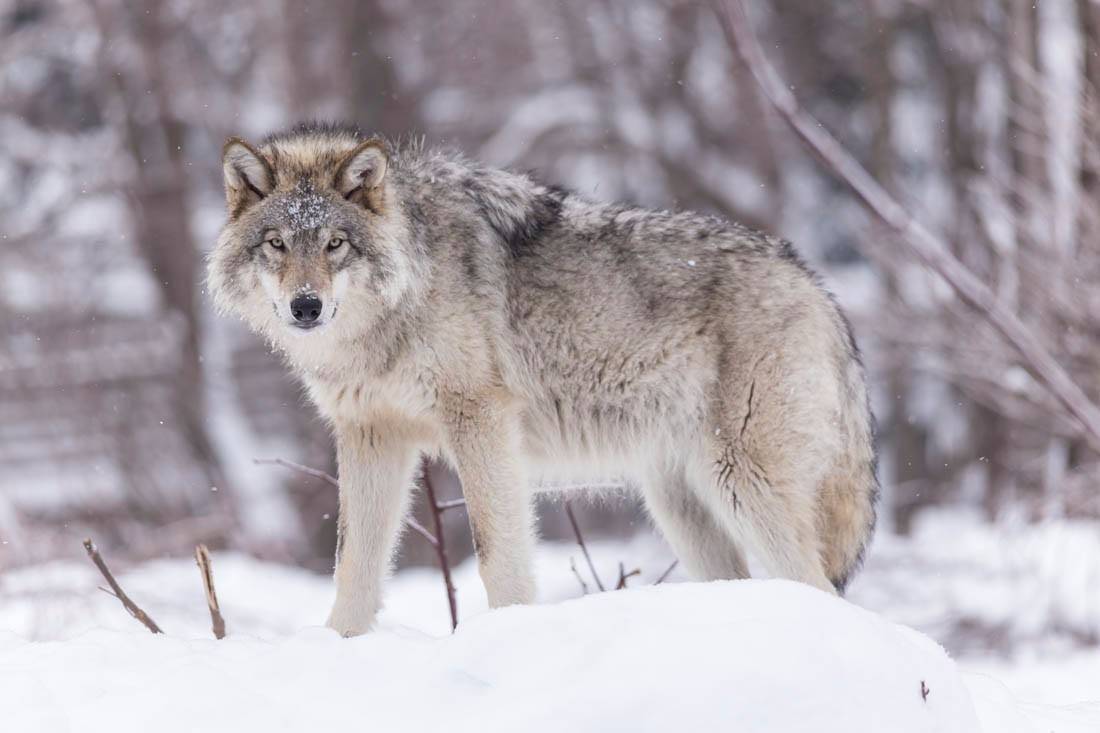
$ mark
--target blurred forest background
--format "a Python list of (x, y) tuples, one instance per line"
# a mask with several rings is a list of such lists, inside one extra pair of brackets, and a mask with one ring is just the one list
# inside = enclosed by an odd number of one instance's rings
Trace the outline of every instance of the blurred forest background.
[[(79, 539), (89, 534), (125, 561), (188, 553), (198, 541), (326, 571), (332, 566), (336, 493), (326, 482), (252, 460), (278, 457), (333, 471), (331, 438), (275, 356), (239, 323), (216, 317), (202, 288), (203, 261), (224, 216), (219, 147), (230, 134), (253, 139), (300, 119), (346, 119), (387, 135), (419, 134), (495, 165), (529, 170), (592, 198), (716, 213), (790, 238), (821, 274), (851, 315), (870, 369), (884, 487), (881, 530), (906, 535), (929, 506), (971, 512), (998, 524), (1100, 519), (1100, 463), (1075, 426), (981, 318), (900, 249), (776, 118), (735, 56), (709, 3), (612, 0), (352, 0), (228, 3), (212, 0), (6, 0), (0, 8), (0, 451), (0, 568), (80, 554)], [(804, 105), (1031, 328), (1094, 400), (1100, 395), (1100, 5), (1089, 0), (753, 0), (748, 7), (766, 53)], [(649, 531), (637, 505), (627, 500), (577, 510), (594, 535)], [(446, 514), (455, 556), (470, 552), (461, 511)], [(545, 506), (543, 533), (556, 538), (569, 531), (558, 505)], [(431, 562), (431, 551), (409, 535), (402, 562)], [(439, 475), (448, 497), (458, 488)]]

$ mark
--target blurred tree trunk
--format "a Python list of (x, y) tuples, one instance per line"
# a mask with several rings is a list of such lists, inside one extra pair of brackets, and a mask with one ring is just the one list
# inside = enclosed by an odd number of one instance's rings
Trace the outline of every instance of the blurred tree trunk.
[(1048, 223), (1041, 220), (1050, 188), (1046, 164), (1047, 133), (1044, 117), (1045, 105), (1041, 95), (1039, 43), (1040, 23), (1038, 4), (1030, 0), (1009, 0), (1000, 47), (1002, 54), (1002, 64), (1008, 87), (1007, 143), (1013, 178), (1010, 184), (1010, 206), (1017, 219), (1017, 248), (1026, 241), (1044, 241), (1043, 229)]
[[(1052, 265), (1058, 261), (1049, 221), (1045, 220), (1051, 208), (1051, 185), (1046, 161), (1049, 143), (1042, 92), (1039, 37), (1041, 30), (1038, 5), (1030, 0), (1010, 0), (1006, 5), (1000, 49), (1000, 60), (1007, 87), (1006, 143), (1010, 170), (1007, 196), (1009, 209), (1015, 223), (1015, 234), (1012, 249), (1000, 252), (997, 271), (989, 274), (996, 279), (998, 296), (1010, 306), (1023, 313), (1041, 314), (1048, 309), (1040, 303), (1033, 309), (1027, 301), (1046, 296), (1021, 287), (1020, 252), (1026, 249), (1047, 248)], [(1018, 486), (1012, 466), (1012, 458), (1004, 453), (1012, 446), (1006, 419), (996, 411), (981, 406), (976, 410), (981, 420), (975, 427), (979, 439), (976, 448), (980, 461), (985, 462), (987, 478), (983, 503), (987, 516), (995, 519), (1008, 502), (1017, 499)]]
[[(974, 271), (990, 279), (1002, 298), (1015, 303), (1018, 277), (1013, 253), (1000, 250), (988, 235), (983, 220), (983, 202), (978, 195), (978, 186), (986, 176), (989, 135), (981, 126), (978, 80), (992, 44), (981, 1), (967, 0), (961, 2), (943, 2), (936, 19), (935, 48), (942, 61), (946, 126), (947, 174), (955, 207), (949, 236), (954, 253)], [(956, 388), (955, 392), (966, 406), (971, 435), (971, 458), (976, 458), (984, 473), (983, 505), (990, 516), (996, 514), (1006, 492), (1011, 490), (1012, 476), (1006, 451), (1011, 450), (1007, 422), (999, 411), (972, 400)]]
[(1076, 0), (1076, 6), (1082, 44), (1080, 105), (1083, 121), (1078, 155), (1079, 221), (1075, 244), (1079, 249), (1083, 242), (1095, 243), (1098, 232), (1097, 222), (1100, 209), (1100, 162), (1097, 153), (1097, 146), (1100, 142), (1100, 51), (1100, 6), (1092, 0)]
[[(102, 71), (114, 86), (122, 108), (124, 141), (131, 155), (135, 176), (127, 187), (126, 198), (135, 228), (136, 247), (147, 262), (166, 311), (181, 319), (182, 339), (178, 378), (173, 385), (175, 408), (180, 431), (208, 485), (202, 489), (222, 511), (235, 518), (232, 489), (226, 485), (225, 473), (208, 427), (208, 411), (201, 354), (202, 332), (197, 286), (200, 264), (190, 220), (189, 175), (182, 155), (187, 131), (171, 105), (174, 94), (164, 68), (165, 44), (170, 32), (166, 25), (166, 6), (147, 7), (126, 5), (111, 6), (111, 13), (100, 3), (91, 4), (105, 45), (116, 32), (131, 32), (138, 46), (141, 63), (123, 68), (108, 61)], [(208, 538), (214, 543), (225, 543), (226, 537)]]
[(346, 60), (343, 67), (347, 76), (346, 108), (344, 112), (350, 119), (361, 121), (365, 129), (392, 137), (409, 134), (419, 128), (418, 108), (415, 100), (405, 95), (399, 84), (393, 59), (387, 52), (385, 45), (387, 38), (391, 40), (390, 21), (383, 3), (378, 0), (340, 0), (338, 15), (343, 17), (341, 40)]
[(359, 125), (366, 134), (376, 132), (395, 137), (417, 129), (419, 123), (417, 101), (402, 93), (393, 60), (385, 47), (391, 23), (384, 4), (378, 0), (335, 0), (322, 6), (323, 10), (295, 0), (287, 0), (284, 5), (289, 99), (294, 122), (328, 118), (344, 119)]
[[(896, 531), (906, 534), (910, 531), (913, 516), (929, 493), (923, 480), (927, 475), (927, 438), (925, 429), (910, 418), (910, 409), (912, 372), (907, 363), (896, 363), (887, 378), (891, 410), (890, 421), (885, 431), (892, 447), (891, 461), (893, 473), (888, 482), (890, 503), (888, 507)], [(894, 150), (893, 105), (897, 89), (897, 81), (892, 70), (891, 61), (895, 40), (895, 19), (890, 10), (883, 10), (881, 0), (864, 0), (867, 23), (866, 30), (869, 65), (865, 68), (872, 121), (869, 169), (879, 183), (891, 193), (897, 193), (897, 156)], [(884, 276), (885, 297), (893, 302), (903, 298), (895, 272), (885, 271)], [(876, 228), (871, 236), (881, 236), (881, 230)]]

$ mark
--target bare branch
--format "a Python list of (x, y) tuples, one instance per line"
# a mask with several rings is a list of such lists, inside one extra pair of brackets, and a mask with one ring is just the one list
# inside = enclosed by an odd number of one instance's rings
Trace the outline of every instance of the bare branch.
[(620, 561), (619, 566), (619, 578), (616, 586), (616, 590), (625, 589), (627, 586), (628, 579), (641, 574), (641, 570), (638, 568), (626, 573), (624, 564)]
[(409, 528), (421, 535), (433, 548), (438, 548), (438, 540), (431, 532), (412, 517), (408, 516), (405, 521)]
[(575, 560), (571, 555), (570, 560), (570, 568), (581, 587), (583, 594), (588, 594), (589, 590), (587, 585), (580, 574), (576, 565)]
[(654, 584), (658, 585), (664, 582), (678, 565), (679, 561), (678, 559), (673, 561), (670, 565), (657, 579)]
[(199, 569), (205, 596), (211, 617), (212, 627), (215, 638), (219, 640), (225, 638), (225, 622), (221, 612), (214, 585), (212, 565), (208, 549), (204, 544), (198, 544), (195, 549), (195, 559)]
[(566, 500), (564, 505), (567, 516), (578, 544), (581, 549), (593, 578), (597, 586), (601, 592), (606, 590), (599, 577), (580, 530), (574, 514), (572, 508), (570, 500)]
[(264, 459), (258, 458), (254, 458), (253, 463), (257, 465), (277, 465), (291, 469), (310, 476), (324, 480), (331, 485), (335, 487), (339, 486), (338, 479), (327, 472), (280, 458)]
[(118, 599), (129, 614), (140, 622), (154, 634), (164, 633), (159, 626), (150, 618), (148, 614), (134, 603), (124, 592), (112, 574), (92, 540), (88, 538), (82, 542), (88, 556), (95, 565), (107, 582), (113, 595)]
[(919, 261), (942, 278), (962, 300), (983, 316), (1019, 354), (1024, 364), (1079, 424), (1082, 437), (1100, 451), (1100, 411), (1032, 331), (970, 270), (955, 257), (944, 243), (913, 217), (812, 117), (800, 107), (795, 97), (767, 61), (754, 36), (743, 2), (721, 2), (719, 15), (729, 43), (755, 78), (765, 98), (790, 127), (839, 180), (843, 182)]
[(437, 501), (434, 486), (430, 474), (428, 460), (424, 459), (422, 477), (430, 508), (433, 518), (436, 540), (433, 544), (444, 580), (452, 627), (452, 631), (457, 628), (458, 620), (455, 588), (453, 584), (450, 565), (446, 547), (442, 517), (443, 511)]

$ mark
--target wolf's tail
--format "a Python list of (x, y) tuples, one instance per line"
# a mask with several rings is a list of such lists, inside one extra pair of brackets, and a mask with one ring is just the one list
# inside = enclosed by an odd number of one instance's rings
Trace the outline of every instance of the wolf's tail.
[(819, 494), (819, 535), (822, 541), (821, 553), (826, 575), (840, 594), (860, 567), (876, 523), (876, 507), (880, 492), (874, 443), (874, 419), (870, 409), (861, 366), (853, 346), (852, 362), (848, 370), (847, 398), (842, 419), (846, 439), (844, 447), (833, 469), (823, 480)]

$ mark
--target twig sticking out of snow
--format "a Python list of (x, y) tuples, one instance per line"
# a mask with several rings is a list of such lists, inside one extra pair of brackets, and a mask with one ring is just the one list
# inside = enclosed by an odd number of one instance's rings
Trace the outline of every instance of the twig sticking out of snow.
[(82, 542), (87, 554), (109, 585), (112, 593), (120, 602), (130, 615), (139, 621), (154, 634), (164, 633), (161, 629), (149, 615), (132, 601), (124, 592), (109, 569), (92, 540), (88, 538)]
[(199, 569), (205, 595), (211, 618), (213, 634), (219, 640), (225, 638), (225, 622), (221, 613), (214, 585), (212, 565), (208, 549), (204, 544), (198, 544), (195, 549), (195, 555), (196, 563)]
[(619, 579), (616, 586), (616, 590), (627, 588), (627, 582), (630, 577), (640, 575), (641, 572), (640, 567), (626, 573), (624, 564), (619, 561)]
[(442, 520), (442, 515), (446, 508), (438, 502), (430, 474), (428, 460), (424, 459), (422, 475), (424, 486), (433, 518), (435, 533), (434, 541), (430, 543), (435, 549), (445, 585), (448, 604), (452, 625), (452, 631), (457, 628), (458, 620), (456, 594), (452, 578), (450, 565), (446, 548)]
[(581, 587), (583, 594), (587, 595), (589, 591), (588, 587), (578, 570), (575, 561), (573, 557), (570, 557), (570, 568)]
[[(566, 514), (577, 542), (583, 554), (593, 579), (601, 592), (606, 590), (599, 577), (573, 511), (570, 500), (566, 499), (564, 503)], [(627, 572), (623, 563), (619, 562), (619, 575), (615, 590), (626, 589), (629, 578), (641, 575), (641, 568), (636, 568)], [(578, 570), (574, 559), (570, 557), (570, 569), (578, 581), (585, 595), (589, 592), (588, 587)], [(655, 585), (663, 582), (677, 565), (679, 560), (675, 560), (654, 583)]]
[(580, 530), (571, 506), (571, 500), (567, 499), (564, 504), (566, 513), (578, 544), (583, 554), (596, 585), (602, 593), (606, 590), (599, 577)]
[(654, 584), (658, 585), (665, 581), (669, 576), (672, 572), (678, 565), (679, 559), (673, 561), (670, 565), (657, 579)]

